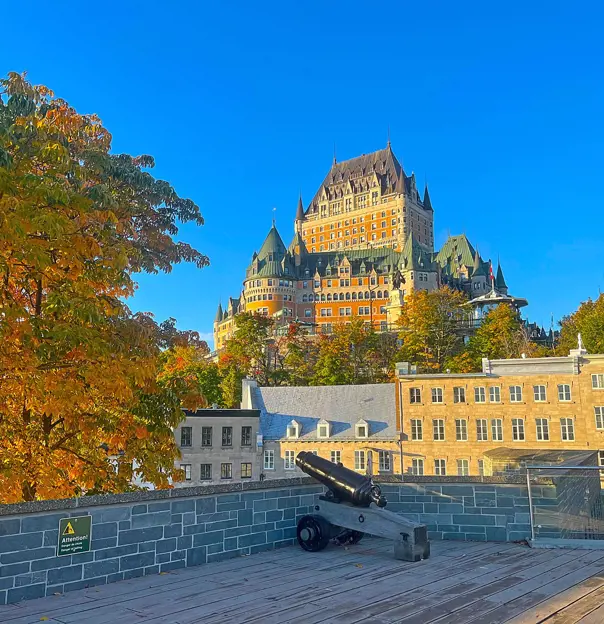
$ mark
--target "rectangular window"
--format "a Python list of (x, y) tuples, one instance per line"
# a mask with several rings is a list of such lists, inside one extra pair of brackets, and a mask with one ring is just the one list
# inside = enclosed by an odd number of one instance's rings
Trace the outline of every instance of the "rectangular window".
[(457, 462), (457, 472), (458, 476), (469, 476), (469, 460), (465, 459), (458, 459)]
[(251, 446), (252, 440), (252, 426), (242, 426), (241, 435), (241, 446)]
[(421, 403), (421, 389), (419, 388), (410, 388), (409, 393), (410, 391), (410, 403), (413, 404), (417, 404)]
[(501, 401), (500, 391), (500, 387), (496, 386), (489, 388), (489, 398), (490, 402), (495, 403), (500, 403)]
[(594, 409), (595, 412), (595, 416), (596, 428), (600, 430), (604, 430), (604, 406), (595, 406)]
[(524, 419), (520, 419), (512, 419), (512, 425), (513, 441), (525, 441)]
[(503, 441), (503, 436), (502, 419), (491, 419), (491, 425), (492, 441)]
[(231, 447), (232, 445), (232, 427), (223, 427), (222, 430), (222, 446), (225, 447)]
[(575, 441), (574, 426), (574, 422), (572, 418), (560, 418), (561, 432), (561, 439), (564, 441)]
[(264, 469), (267, 470), (274, 470), (274, 450), (265, 450), (264, 453)]
[(599, 451), (598, 454), (599, 464), (600, 466), (604, 466), (604, 451)]
[(592, 374), (592, 389), (604, 389), (604, 374)]
[(201, 464), (200, 467), (200, 479), (203, 480), (211, 480), (212, 478), (212, 465), (210, 464)]
[(185, 476), (185, 480), (190, 481), (192, 477), (191, 476), (191, 464), (180, 464), (180, 469), (184, 471)]
[(387, 472), (391, 471), (391, 455), (389, 451), (378, 451), (379, 463), (379, 472)]
[(522, 387), (520, 386), (510, 386), (509, 388), (510, 398), (510, 402), (522, 402)]
[(543, 418), (536, 418), (536, 437), (538, 441), (549, 441), (549, 424), (547, 419)]
[(484, 476), (484, 460), (480, 459), (478, 461), (478, 468), (479, 476)]
[(466, 402), (465, 393), (465, 388), (463, 387), (455, 387), (453, 388), (454, 394), (454, 403), (464, 403)]
[(411, 426), (412, 440), (417, 441), (421, 441), (423, 438), (422, 421), (418, 419), (411, 419)]
[(445, 427), (443, 419), (434, 419), (433, 422), (433, 437), (434, 441), (445, 441)]
[(478, 403), (485, 403), (486, 401), (486, 391), (485, 387), (476, 387), (474, 390), (475, 398), (475, 402)]
[(242, 479), (247, 478), (252, 478), (252, 463), (241, 463), (241, 477)]
[(559, 401), (571, 401), (571, 390), (569, 384), (558, 384), (558, 397)]
[(434, 462), (434, 474), (438, 476), (446, 476), (446, 460), (444, 459), (435, 459)]
[(202, 429), (202, 438), (201, 443), (202, 447), (212, 447), (212, 426), (203, 426)]
[(441, 388), (432, 388), (431, 391), (432, 399), (432, 403), (443, 403), (443, 389)]
[(221, 463), (221, 479), (232, 479), (232, 463)]
[(294, 470), (295, 468), (295, 452), (292, 450), (287, 450), (285, 451), (284, 462), (284, 469), (287, 470)]
[(488, 441), (488, 434), (487, 419), (478, 419), (476, 422), (477, 437), (477, 441)]
[(181, 442), (180, 447), (192, 447), (192, 427), (181, 427)]
[(466, 419), (455, 419), (456, 433), (456, 441), (468, 441), (467, 428), (467, 423)]
[(354, 460), (355, 462), (355, 470), (365, 470), (366, 463), (365, 462), (365, 451), (361, 450), (355, 450)]
[(419, 458), (413, 458), (412, 461), (412, 474), (415, 475), (420, 475), (420, 476), (424, 474), (424, 460)]
[(534, 401), (537, 402), (545, 402), (546, 400), (546, 387), (543, 385), (535, 385), (533, 386), (534, 394)]
[(341, 462), (341, 451), (337, 450), (336, 451), (332, 450), (330, 454), (330, 461), (333, 463), (337, 464)]

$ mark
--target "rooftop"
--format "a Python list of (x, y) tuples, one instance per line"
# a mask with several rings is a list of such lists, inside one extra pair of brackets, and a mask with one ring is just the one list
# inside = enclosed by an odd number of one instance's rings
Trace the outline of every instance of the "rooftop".
[(23, 624), (44, 621), (51, 623), (128, 624), (135, 622), (151, 622), (155, 624), (290, 623), (310, 624), (322, 622), (410, 623), (475, 624), (558, 622), (597, 624), (604, 621), (603, 590), (604, 551), (570, 550), (533, 550), (518, 544), (442, 541), (432, 542), (432, 557), (419, 563), (403, 562), (392, 558), (392, 544), (386, 540), (365, 538), (360, 544), (344, 548), (332, 546), (321, 552), (311, 553), (292, 547), (170, 572), (162, 575), (144, 577), (0, 607), (0, 620), (5, 624)]

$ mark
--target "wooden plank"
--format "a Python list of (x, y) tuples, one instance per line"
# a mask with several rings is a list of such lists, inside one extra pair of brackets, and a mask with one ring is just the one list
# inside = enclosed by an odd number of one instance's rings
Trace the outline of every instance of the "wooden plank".
[(579, 624), (602, 624), (604, 621), (604, 604), (598, 608), (590, 613), (590, 614), (583, 617), (579, 622)]
[(547, 624), (575, 624), (581, 620), (586, 615), (590, 614), (604, 603), (604, 587), (601, 587), (592, 592), (553, 615), (546, 620)]

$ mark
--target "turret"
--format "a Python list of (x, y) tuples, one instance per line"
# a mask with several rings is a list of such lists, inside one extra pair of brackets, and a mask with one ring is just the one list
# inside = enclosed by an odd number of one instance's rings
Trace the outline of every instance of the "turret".
[(428, 189), (428, 185), (426, 183), (424, 192), (423, 205), (425, 210), (433, 211)]
[(507, 294), (508, 288), (504, 278), (500, 263), (498, 261), (498, 266), (496, 275), (495, 284), (497, 290), (504, 294)]
[(217, 311), (214, 323), (219, 323), (222, 321), (223, 317), (223, 310), (221, 304), (221, 302), (219, 302)]

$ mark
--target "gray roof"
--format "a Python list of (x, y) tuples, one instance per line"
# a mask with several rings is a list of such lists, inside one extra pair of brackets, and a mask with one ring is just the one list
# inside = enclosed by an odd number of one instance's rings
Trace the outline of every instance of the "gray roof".
[(369, 424), (369, 440), (397, 440), (396, 425), (395, 384), (368, 384), (366, 385), (354, 385), (299, 387), (260, 387), (252, 389), (252, 407), (260, 410), (260, 429), (265, 439), (276, 440), (286, 438), (286, 428), (293, 419), (301, 425), (300, 440), (317, 440), (317, 428), (319, 421), (323, 419), (331, 424), (331, 439), (342, 440), (356, 440), (354, 426), (362, 418)]

